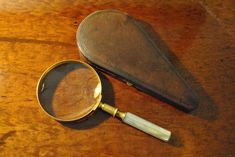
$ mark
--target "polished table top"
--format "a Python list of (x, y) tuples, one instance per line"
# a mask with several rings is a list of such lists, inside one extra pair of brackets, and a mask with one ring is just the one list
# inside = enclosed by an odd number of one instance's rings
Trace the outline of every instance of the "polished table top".
[[(136, 1), (129, 0), (115, 1), (108, 0), (90, 1), (83, 0), (71, 1), (60, 0), (52, 1), (0, 0), (0, 156), (92, 156), (108, 157), (113, 156), (132, 157), (136, 156), (147, 157), (165, 156), (170, 157), (222, 157), (231, 157), (235, 155), (235, 137), (234, 133), (235, 123), (235, 87), (234, 83), (235, 39), (235, 5), (232, 0), (228, 0), (223, 2), (206, 0), (178, 2), (177, 0), (167, 1), (142, 0)], [(151, 25), (177, 60), (173, 60), (176, 65), (182, 65), (188, 73), (182, 73), (183, 77), (193, 86), (200, 98), (200, 105), (196, 110), (190, 113), (183, 112), (155, 98), (137, 90), (105, 74), (102, 79), (105, 83), (104, 92), (104, 101), (114, 105), (124, 111), (130, 111), (172, 131), (173, 135), (170, 143), (165, 143), (124, 124), (101, 111), (97, 111), (93, 116), (83, 122), (60, 123), (45, 115), (38, 105), (35, 93), (37, 82), (43, 71), (49, 66), (58, 61), (66, 59), (80, 59), (76, 42), (76, 30), (80, 22), (90, 13), (101, 9), (119, 9)]]

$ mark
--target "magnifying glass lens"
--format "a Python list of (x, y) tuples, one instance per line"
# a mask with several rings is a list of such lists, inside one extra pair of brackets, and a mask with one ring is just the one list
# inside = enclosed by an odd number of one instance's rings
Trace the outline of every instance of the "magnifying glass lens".
[(62, 120), (67, 121), (84, 117), (91, 112), (92, 108), (99, 103), (101, 96), (101, 86), (100, 81), (96, 73), (91, 69), (85, 65), (81, 63), (75, 62), (67, 62), (69, 63), (64, 63), (56, 66), (52, 68), (45, 74), (42, 80), (39, 85), (38, 92), (39, 101), (46, 112), (50, 115), (58, 119)]

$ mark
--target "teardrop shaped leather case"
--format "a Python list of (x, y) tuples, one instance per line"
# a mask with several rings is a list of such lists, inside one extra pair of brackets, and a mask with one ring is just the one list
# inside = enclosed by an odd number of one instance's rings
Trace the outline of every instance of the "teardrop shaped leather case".
[(177, 107), (186, 111), (192, 111), (197, 105), (197, 100), (193, 91), (177, 72), (173, 65), (164, 53), (159, 49), (157, 45), (139, 24), (136, 20), (127, 14), (116, 10), (100, 10), (102, 11), (97, 11), (91, 14), (84, 19), (79, 26), (77, 33), (77, 43), (80, 51), (85, 58), (92, 64), (106, 72), (113, 75), (122, 80), (131, 84), (135, 87), (167, 102)]

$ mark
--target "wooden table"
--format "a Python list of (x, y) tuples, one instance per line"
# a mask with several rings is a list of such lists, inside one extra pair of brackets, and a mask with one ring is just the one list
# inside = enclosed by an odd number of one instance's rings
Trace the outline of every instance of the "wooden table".
[[(231, 157), (235, 155), (235, 86), (234, 82), (235, 78), (234, 68), (235, 58), (235, 3), (231, 0), (221, 1), (217, 0), (191, 1), (180, 2), (176, 0), (168, 1), (141, 0), (135, 1), (129, 0), (115, 1), (107, 0), (89, 1), (85, 0), (71, 1), (62, 0), (54, 1), (44, 0), (40, 1), (12, 0), (5, 1), (1, 0), (0, 5), (0, 156), (51, 156), (114, 157), (118, 156), (125, 157), (154, 157), (158, 156), (175, 157)], [(100, 111), (96, 112), (94, 116), (82, 122), (66, 123), (60, 123), (50, 118), (40, 109), (36, 99), (35, 91), (37, 82), (43, 71), (52, 64), (58, 61), (66, 59), (79, 59), (79, 55), (75, 36), (78, 25), (89, 13), (101, 9), (119, 9), (151, 25), (177, 59), (176, 63), (181, 65), (194, 77), (189, 77), (187, 73), (182, 74), (192, 85), (200, 97), (200, 106), (191, 113), (185, 113), (157, 99), (139, 91), (105, 74), (105, 87), (104, 100), (124, 110), (133, 112), (172, 131), (173, 137), (169, 143), (165, 143), (128, 126)]]

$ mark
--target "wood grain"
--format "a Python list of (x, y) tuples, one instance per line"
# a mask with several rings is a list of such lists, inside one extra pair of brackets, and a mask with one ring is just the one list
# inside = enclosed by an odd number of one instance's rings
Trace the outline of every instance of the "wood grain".
[[(234, 156), (235, 152), (234, 147), (235, 105), (234, 64), (235, 59), (234, 28), (234, 10), (235, 6), (233, 1), (227, 1), (217, 4), (210, 1), (189, 1), (179, 2), (175, 0), (168, 1), (142, 0), (113, 1), (109, 0), (88, 1), (84, 0), (70, 1), (61, 0), (55, 1), (44, 0), (40, 1), (10, 0), (6, 1), (0, 0), (0, 156), (98, 156), (102, 157), (119, 156), (128, 157), (141, 156), (154, 157), (158, 156), (209, 157)], [(55, 62), (67, 59), (80, 59), (75, 39), (77, 26), (89, 13), (100, 9), (118, 9), (126, 12), (138, 19), (150, 24), (159, 35), (162, 44), (166, 51), (172, 54), (172, 62), (183, 70), (182, 74), (190, 83), (194, 87), (200, 98), (201, 102), (197, 110), (191, 113), (185, 113), (172, 107), (166, 103), (139, 91), (107, 75), (102, 74), (104, 89), (104, 102), (113, 104), (124, 111), (129, 111), (172, 131), (173, 137), (169, 143), (165, 143), (128, 126), (98, 110), (91, 118), (81, 122), (60, 123), (45, 115), (38, 105), (35, 93), (37, 81), (44, 70)]]

